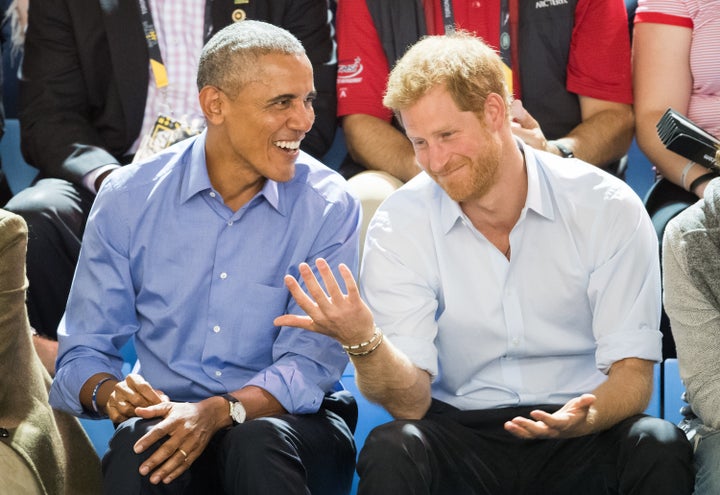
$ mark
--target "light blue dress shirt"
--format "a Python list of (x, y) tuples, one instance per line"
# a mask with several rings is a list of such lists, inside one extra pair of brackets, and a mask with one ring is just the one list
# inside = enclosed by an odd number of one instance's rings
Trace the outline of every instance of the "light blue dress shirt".
[(83, 239), (81, 252), (66, 311), (58, 331), (60, 346), (56, 375), (49, 398), (53, 406), (83, 416), (78, 392), (89, 377), (101, 371), (121, 376), (120, 347), (133, 336), (141, 375), (175, 401), (196, 401), (254, 384), (268, 391), (291, 413), (316, 413), (325, 394), (336, 386), (348, 359), (339, 344), (331, 338), (300, 329), (273, 326), (273, 318), (286, 313), (303, 314), (284, 285), (283, 276), (288, 273), (298, 277), (298, 264), (324, 257), (334, 269), (341, 261), (355, 271), (358, 262), (360, 207), (342, 177), (304, 153), (297, 159), (295, 178), (285, 183), (267, 181), (263, 189), (236, 213), (224, 205), (219, 193), (212, 188), (205, 165), (205, 133), (177, 144), (146, 163), (124, 167), (108, 177), (94, 203)]
[(459, 206), (424, 172), (390, 196), (372, 218), (367, 236), (361, 273), (361, 288), (380, 328), (417, 366), (433, 375), (432, 396), (464, 410), (540, 404), (561, 404), (600, 385), (613, 362), (632, 356), (655, 361), (661, 360), (660, 305), (660, 284), (657, 235), (639, 197), (625, 183), (579, 160), (565, 159), (524, 147), (528, 179), (528, 194), (520, 217), (510, 234), (512, 253), (510, 261), (474, 227)]

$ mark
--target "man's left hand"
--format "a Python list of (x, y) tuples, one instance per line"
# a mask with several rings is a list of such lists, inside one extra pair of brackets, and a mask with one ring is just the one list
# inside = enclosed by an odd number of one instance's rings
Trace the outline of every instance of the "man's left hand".
[(559, 410), (551, 414), (541, 410), (535, 410), (530, 413), (531, 418), (517, 417), (505, 423), (505, 429), (512, 434), (520, 438), (529, 439), (549, 439), (570, 438), (584, 435), (589, 431), (588, 424), (592, 422), (592, 406), (597, 398), (591, 394), (583, 394), (582, 396), (571, 399)]
[(142, 476), (149, 475), (151, 483), (156, 484), (161, 482), (167, 484), (176, 479), (191, 466), (194, 461), (201, 455), (212, 437), (223, 426), (220, 422), (221, 415), (216, 412), (220, 405), (211, 398), (197, 403), (165, 402), (147, 407), (136, 407), (136, 415), (146, 419), (161, 417), (165, 418), (137, 441), (134, 447), (135, 453), (140, 453), (159, 441), (164, 442), (141, 466), (139, 471)]

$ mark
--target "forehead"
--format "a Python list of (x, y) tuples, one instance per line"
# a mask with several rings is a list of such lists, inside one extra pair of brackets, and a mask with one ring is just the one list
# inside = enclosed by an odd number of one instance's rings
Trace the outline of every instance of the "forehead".
[(401, 118), (408, 135), (423, 134), (430, 133), (438, 129), (444, 128), (449, 124), (459, 124), (461, 115), (470, 113), (461, 111), (453, 99), (451, 95), (444, 86), (436, 86), (428, 91), (413, 104), (407, 108), (400, 111)]
[(262, 92), (284, 94), (284, 93), (302, 95), (314, 91), (313, 74), (313, 68), (307, 56), (303, 54), (296, 55), (278, 54), (264, 54), (257, 59), (257, 65), (248, 83), (242, 88), (255, 92)]

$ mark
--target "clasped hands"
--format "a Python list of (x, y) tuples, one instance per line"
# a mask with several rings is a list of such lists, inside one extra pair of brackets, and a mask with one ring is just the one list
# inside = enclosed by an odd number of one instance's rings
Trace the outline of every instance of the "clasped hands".
[(203, 451), (216, 431), (222, 426), (217, 423), (217, 415), (210, 412), (211, 400), (225, 400), (216, 397), (195, 403), (183, 403), (171, 402), (167, 396), (154, 388), (140, 375), (130, 374), (122, 381), (116, 384), (104, 408), (112, 421), (117, 424), (136, 416), (146, 419), (164, 418), (134, 444), (134, 451), (139, 454), (158, 442), (162, 442), (155, 452), (139, 468), (140, 475), (150, 475), (151, 484), (170, 483), (187, 470)]

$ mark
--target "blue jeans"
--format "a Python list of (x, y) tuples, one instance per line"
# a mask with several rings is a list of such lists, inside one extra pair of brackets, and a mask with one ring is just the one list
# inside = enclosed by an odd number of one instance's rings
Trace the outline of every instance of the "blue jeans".
[(684, 419), (679, 425), (686, 433), (694, 449), (694, 462), (696, 470), (696, 479), (694, 495), (715, 495), (720, 494), (720, 431), (703, 425), (699, 418)]

